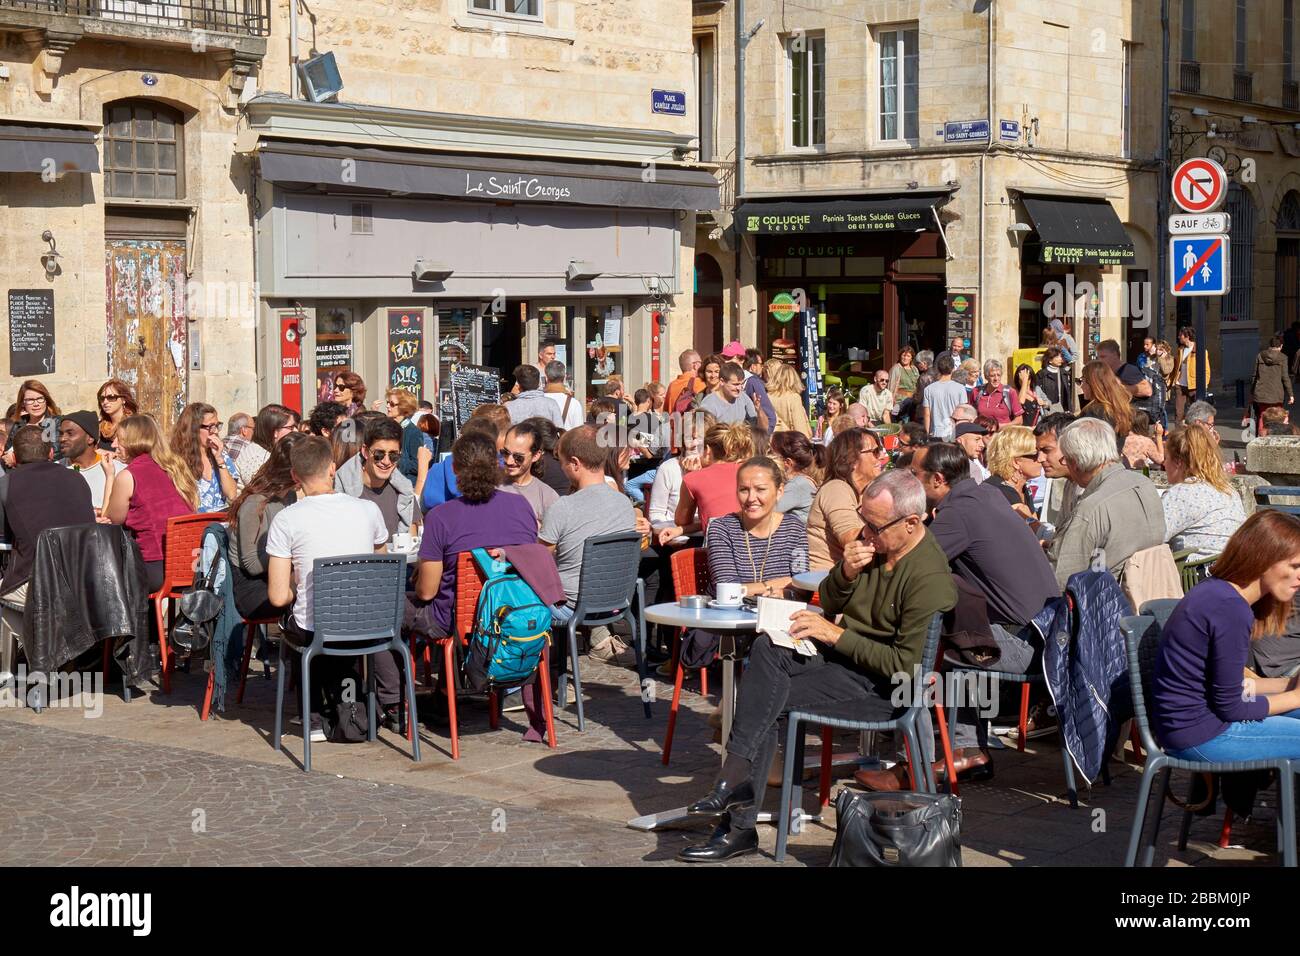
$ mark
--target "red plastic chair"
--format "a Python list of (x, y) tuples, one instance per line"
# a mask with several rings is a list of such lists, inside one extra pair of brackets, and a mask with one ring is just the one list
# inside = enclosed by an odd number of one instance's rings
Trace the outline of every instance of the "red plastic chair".
[(168, 632), (163, 612), (163, 600), (175, 600), (193, 586), (195, 569), (204, 530), (211, 523), (223, 523), (228, 519), (225, 512), (177, 516), (168, 519), (166, 535), (164, 541), (164, 580), (159, 590), (150, 596), (153, 606), (160, 642), (160, 664), (163, 692), (169, 694), (171, 690), (171, 674), (174, 667), (174, 656), (168, 644)]
[[(681, 549), (672, 555), (670, 560), (675, 594), (679, 596), (700, 595), (708, 594), (711, 587), (711, 581), (705, 548)], [(662, 762), (665, 766), (669, 764), (685, 671), (680, 656), (682, 639), (686, 631), (683, 627), (675, 638), (672, 659), (674, 686), (665, 739)], [(701, 695), (708, 696), (707, 668), (700, 668)]]
[[(454, 637), (432, 639), (434, 643), (441, 645), (443, 653), (443, 667), (437, 686), (447, 696), (452, 755), (453, 760), (459, 760), (458, 724), (454, 675), (454, 642), (458, 641), (461, 647), (467, 646), (476, 616), (478, 599), (484, 583), (483, 573), (469, 552), (462, 552), (457, 560), (454, 612)], [(553, 749), (557, 748), (551, 692), (548, 643), (543, 649), (539, 669), (540, 693), (547, 730), (548, 746)], [(492, 729), (499, 727), (499, 713), (498, 694), (494, 691), (489, 693), (489, 722)]]
[[(240, 682), (235, 703), (242, 704), (245, 690), (253, 640), (253, 627), (265, 627), (279, 622), (282, 618), (278, 616), (255, 620), (243, 619), (244, 631), (244, 646), (241, 664)], [(205, 721), (209, 718), (215, 685), (215, 670), (209, 672), (204, 701), (201, 713), (201, 720)]]

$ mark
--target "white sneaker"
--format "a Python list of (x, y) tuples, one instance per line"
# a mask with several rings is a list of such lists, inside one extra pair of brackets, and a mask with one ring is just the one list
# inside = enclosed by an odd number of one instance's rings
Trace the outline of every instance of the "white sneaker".
[(591, 658), (611, 665), (625, 667), (636, 667), (635, 653), (632, 647), (616, 636), (612, 636), (601, 643), (593, 646), (588, 654)]
[(327, 738), (323, 728), (323, 723), (321, 717), (317, 715), (312, 715), (310, 725), (310, 740), (314, 743), (320, 743), (327, 742)]
[(502, 702), (502, 711), (505, 713), (526, 711), (521, 691), (519, 689), (515, 689), (505, 696)]

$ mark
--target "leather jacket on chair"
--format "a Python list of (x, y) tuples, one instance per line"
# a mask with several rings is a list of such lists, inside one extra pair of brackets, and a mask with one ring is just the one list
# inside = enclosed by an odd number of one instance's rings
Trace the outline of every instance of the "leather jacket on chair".
[(147, 680), (153, 658), (149, 651), (148, 604), (144, 564), (137, 546), (123, 527), (105, 524), (90, 524), (47, 529), (38, 538), (23, 624), (23, 639), (29, 670), (47, 672), (56, 670), (107, 638), (130, 637), (126, 652), (119, 650), (118, 657), (129, 685)]

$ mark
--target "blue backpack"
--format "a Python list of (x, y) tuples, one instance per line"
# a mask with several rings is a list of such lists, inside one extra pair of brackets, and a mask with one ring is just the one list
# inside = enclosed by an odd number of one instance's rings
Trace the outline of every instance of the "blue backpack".
[(482, 547), (470, 552), (487, 577), (478, 600), (475, 622), (461, 669), (465, 686), (479, 692), (528, 683), (537, 671), (543, 650), (549, 642), (552, 619), (551, 611), (505, 560), (493, 560)]

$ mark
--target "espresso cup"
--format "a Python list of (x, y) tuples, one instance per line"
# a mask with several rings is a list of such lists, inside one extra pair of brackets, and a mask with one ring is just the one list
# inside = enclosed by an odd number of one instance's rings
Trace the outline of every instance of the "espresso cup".
[(731, 606), (738, 606), (742, 603), (745, 593), (745, 586), (741, 584), (731, 584), (721, 583), (716, 585), (716, 598), (719, 604)]

